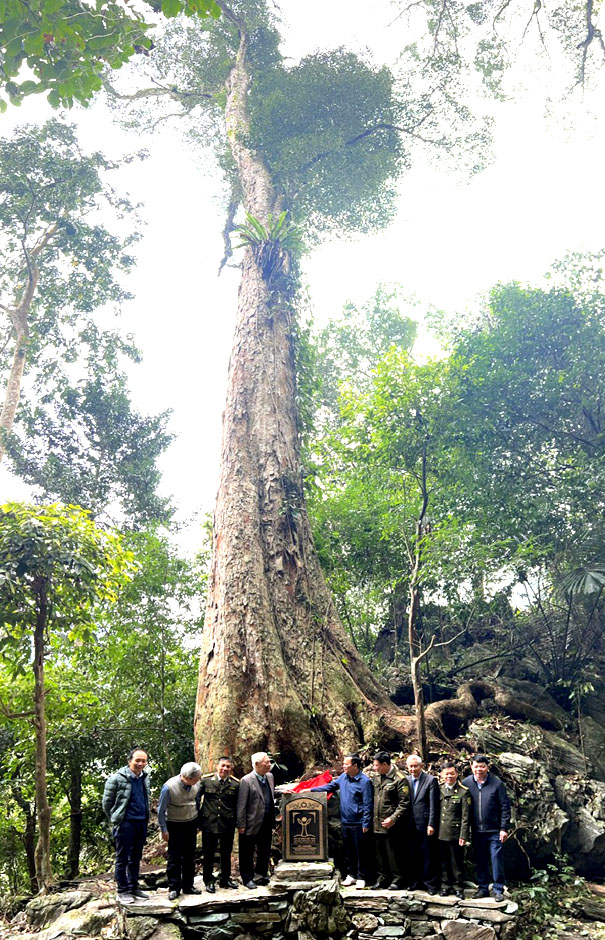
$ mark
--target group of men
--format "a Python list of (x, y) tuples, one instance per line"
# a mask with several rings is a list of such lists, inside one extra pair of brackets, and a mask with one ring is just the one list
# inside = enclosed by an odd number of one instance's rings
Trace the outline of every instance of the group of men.
[[(231, 857), (236, 827), (239, 834), (239, 867), (243, 883), (250, 889), (267, 883), (272, 833), (276, 819), (273, 775), (269, 772), (271, 762), (265, 751), (252, 755), (253, 771), (238, 781), (233, 775), (233, 762), (229, 756), (218, 759), (215, 773), (203, 775), (200, 765), (192, 761), (183, 765), (179, 774), (170, 778), (161, 789), (157, 812), (162, 838), (167, 844), (167, 876), (170, 901), (182, 894), (201, 894), (200, 889), (194, 885), (196, 841), (198, 829), (202, 830), (203, 880), (206, 891), (215, 893), (214, 865), (217, 849), (220, 857), (219, 886), (232, 890), (239, 886), (231, 877)], [(150, 809), (147, 752), (135, 747), (128, 756), (127, 765), (107, 779), (103, 797), (103, 809), (111, 824), (115, 847), (115, 880), (119, 899), (125, 904), (148, 896), (139, 886), (140, 863), (146, 838)]]
[[(472, 839), (478, 884), (477, 897), (488, 897), (491, 881), (495, 901), (503, 901), (504, 879), (501, 851), (510, 828), (510, 803), (503, 782), (488, 770), (488, 761), (482, 754), (473, 757), (472, 774), (460, 782), (454, 762), (442, 765), (442, 782), (424, 770), (421, 758), (414, 754), (407, 758), (407, 775), (394, 766), (389, 753), (381, 750), (374, 757), (371, 770), (364, 773), (360, 756), (346, 755), (342, 774), (312, 791), (339, 792), (344, 861), (344, 886), (366, 887), (369, 870), (377, 869), (375, 888), (425, 888), (432, 894), (463, 896), (463, 847)], [(271, 762), (265, 751), (252, 755), (252, 771), (238, 781), (233, 775), (233, 762), (227, 755), (219, 759), (214, 773), (203, 775), (200, 765), (190, 761), (162, 787), (158, 807), (158, 820), (163, 839), (167, 842), (167, 875), (170, 901), (182, 894), (201, 894), (194, 883), (197, 831), (202, 830), (203, 880), (206, 891), (215, 893), (214, 863), (217, 849), (220, 857), (219, 886), (230, 889), (238, 886), (231, 876), (231, 857), (236, 827), (239, 835), (239, 866), (242, 883), (250, 890), (267, 883), (273, 830), (277, 821), (274, 778), (270, 771)], [(147, 753), (138, 747), (129, 753), (127, 765), (107, 779), (102, 806), (112, 826), (116, 852), (115, 875), (118, 897), (125, 903), (148, 896), (139, 888), (139, 873), (150, 811)], [(373, 837), (375, 860), (370, 859), (370, 845)]]
[[(360, 757), (348, 754), (343, 763), (343, 773), (331, 782), (311, 789), (326, 792), (339, 791), (345, 874), (343, 884), (365, 889), (368, 872), (375, 868), (378, 876), (373, 888), (414, 889), (425, 888), (431, 894), (464, 896), (464, 846), (472, 840), (478, 885), (475, 898), (488, 898), (490, 881), (496, 902), (504, 901), (504, 873), (501, 848), (508, 837), (511, 817), (510, 803), (504, 783), (489, 770), (487, 758), (479, 754), (472, 759), (472, 773), (460, 782), (455, 763), (448, 761), (442, 764), (442, 782), (423, 769), (422, 759), (414, 754), (407, 757), (407, 775), (396, 768), (388, 752), (380, 751), (374, 757), (371, 771), (363, 773)], [(372, 835), (375, 855), (373, 865), (369, 850)]]

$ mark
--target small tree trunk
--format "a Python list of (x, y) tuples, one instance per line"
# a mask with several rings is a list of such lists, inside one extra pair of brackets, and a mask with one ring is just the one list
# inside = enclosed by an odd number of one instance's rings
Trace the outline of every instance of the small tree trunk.
[(12, 363), (6, 389), (4, 402), (0, 414), (0, 462), (6, 451), (6, 435), (10, 433), (13, 427), (16, 413), (20, 398), (20, 390), (26, 361), (27, 339), (27, 333), (21, 329), (16, 337)]
[(50, 854), (50, 824), (51, 810), (48, 802), (47, 783), (47, 759), (44, 664), (45, 654), (45, 637), (47, 618), (47, 604), (46, 583), (44, 579), (38, 577), (34, 586), (36, 601), (36, 623), (34, 633), (34, 661), (33, 665), (35, 684), (34, 689), (36, 744), (36, 772), (35, 789), (39, 831), (35, 852), (35, 861), (36, 877), (40, 893), (47, 893), (53, 881)]
[(427, 470), (427, 440), (423, 442), (421, 476), (421, 484), (422, 504), (416, 524), (412, 573), (410, 577), (410, 596), (408, 616), (408, 638), (415, 707), (418, 745), (421, 757), (426, 761), (427, 757), (427, 738), (424, 699), (421, 675), (421, 663), (422, 657), (417, 627), (420, 602), (420, 586), (422, 562), (422, 542), (424, 530), (424, 521), (428, 505)]
[(26, 800), (17, 784), (13, 784), (12, 793), (15, 800), (23, 812), (25, 817), (25, 829), (22, 837), (26, 856), (26, 861), (30, 882), (30, 886), (32, 893), (38, 892), (38, 885), (36, 877), (35, 854), (36, 821), (35, 804), (33, 806)]
[(70, 806), (70, 821), (69, 840), (67, 852), (67, 861), (65, 875), (67, 879), (74, 879), (79, 875), (82, 823), (82, 775), (78, 752), (77, 750), (71, 765), (69, 798)]

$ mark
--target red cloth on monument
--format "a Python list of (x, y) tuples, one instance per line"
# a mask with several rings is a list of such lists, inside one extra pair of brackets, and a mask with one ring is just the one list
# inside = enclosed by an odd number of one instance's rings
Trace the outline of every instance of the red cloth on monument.
[[(332, 774), (328, 769), (321, 774), (313, 778), (307, 780), (301, 781), (292, 788), (291, 792), (300, 792), (314, 787), (323, 785), (330, 782), (333, 778)], [(332, 795), (331, 793), (327, 794), (327, 798), (330, 799)]]

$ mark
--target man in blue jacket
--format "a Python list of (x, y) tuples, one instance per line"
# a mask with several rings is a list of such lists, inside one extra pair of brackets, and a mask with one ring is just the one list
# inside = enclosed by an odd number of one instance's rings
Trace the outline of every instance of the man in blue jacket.
[(329, 793), (339, 790), (341, 823), (343, 842), (344, 863), (346, 875), (343, 881), (344, 886), (356, 885), (359, 890), (365, 887), (367, 874), (366, 855), (367, 834), (371, 831), (373, 808), (373, 786), (371, 780), (361, 770), (361, 758), (356, 755), (347, 755), (343, 762), (343, 773), (329, 783), (312, 789)]
[(105, 785), (102, 803), (105, 814), (111, 823), (116, 853), (115, 868), (115, 878), (119, 900), (124, 903), (131, 903), (137, 898), (144, 899), (148, 897), (138, 886), (140, 863), (147, 834), (150, 801), (147, 765), (147, 753), (139, 747), (129, 752), (127, 765), (108, 778)]
[(477, 754), (471, 762), (472, 774), (464, 779), (463, 783), (468, 789), (472, 800), (471, 815), (472, 840), (478, 883), (476, 898), (489, 898), (490, 868), (490, 860), (493, 885), (493, 896), (497, 903), (504, 901), (504, 891), (505, 878), (502, 857), (503, 844), (508, 837), (511, 817), (510, 801), (504, 783), (488, 770), (488, 760), (484, 755)]

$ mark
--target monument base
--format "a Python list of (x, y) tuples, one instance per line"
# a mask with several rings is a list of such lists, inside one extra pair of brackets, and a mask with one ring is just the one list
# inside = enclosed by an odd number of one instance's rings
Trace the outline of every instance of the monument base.
[(281, 860), (277, 863), (271, 880), (287, 886), (295, 885), (310, 886), (318, 882), (330, 880), (334, 877), (335, 869), (333, 861), (313, 862), (294, 862)]

